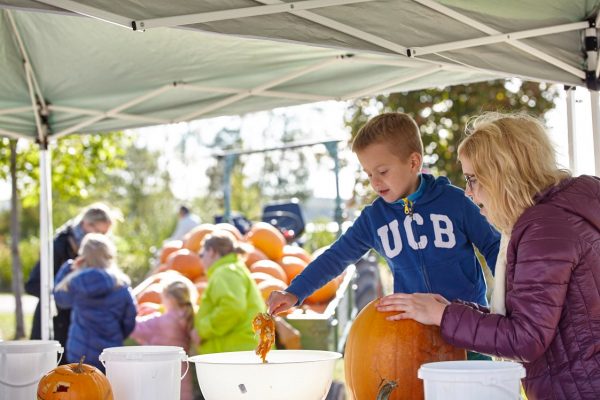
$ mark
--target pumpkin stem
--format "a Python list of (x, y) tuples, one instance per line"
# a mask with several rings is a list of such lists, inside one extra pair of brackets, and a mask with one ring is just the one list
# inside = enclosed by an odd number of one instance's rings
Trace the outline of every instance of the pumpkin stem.
[(389, 380), (385, 380), (387, 381), (384, 381), (377, 395), (376, 400), (388, 400), (392, 392), (398, 385), (395, 381)]
[(73, 370), (74, 372), (79, 373), (83, 373), (84, 371), (82, 365), (85, 359), (85, 355), (83, 355), (80, 360), (78, 364)]

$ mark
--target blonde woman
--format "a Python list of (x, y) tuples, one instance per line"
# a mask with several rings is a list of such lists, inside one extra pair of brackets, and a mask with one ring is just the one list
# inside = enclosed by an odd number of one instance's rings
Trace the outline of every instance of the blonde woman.
[(55, 279), (54, 299), (58, 307), (72, 310), (66, 355), (66, 361), (70, 363), (78, 362), (81, 356), (86, 356), (85, 362), (95, 366), (104, 372), (104, 369), (98, 358), (103, 349), (109, 347), (122, 346), (124, 340), (135, 328), (136, 305), (130, 286), (130, 280), (117, 266), (115, 262), (116, 251), (114, 245), (107, 236), (97, 233), (90, 233), (83, 238), (78, 257), (74, 260), (67, 261), (60, 269)]
[(475, 118), (457, 152), (467, 183), (467, 193), (480, 206), (482, 214), (502, 232), (506, 255), (499, 254), (491, 311), (470, 304), (457, 302), (449, 303), (440, 295), (424, 294), (388, 296), (381, 301), (379, 310), (404, 312), (389, 318), (394, 319), (411, 318), (426, 324), (439, 325), (446, 341), (459, 347), (522, 362), (528, 372), (523, 382), (528, 399), (600, 399), (600, 179), (592, 176), (571, 177), (569, 173), (557, 167), (554, 150), (542, 124), (528, 115), (491, 113)]
[[(54, 276), (58, 273), (59, 268), (68, 260), (76, 258), (83, 237), (88, 233), (96, 233), (107, 234), (114, 222), (114, 212), (106, 205), (102, 203), (94, 203), (84, 209), (74, 218), (68, 221), (58, 229), (53, 241), (53, 260)], [(57, 314), (53, 319), (54, 337), (66, 349), (70, 319), (70, 311), (58, 307)], [(33, 268), (25, 285), (26, 292), (39, 298), (41, 282), (40, 273), (40, 264), (39, 260)], [(32, 322), (31, 339), (41, 339), (41, 309), (38, 301)], [(66, 362), (64, 357), (62, 363)]]

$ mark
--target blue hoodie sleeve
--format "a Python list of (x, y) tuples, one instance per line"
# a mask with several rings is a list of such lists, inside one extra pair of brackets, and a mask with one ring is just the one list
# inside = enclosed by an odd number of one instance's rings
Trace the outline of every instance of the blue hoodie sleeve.
[(286, 290), (298, 297), (298, 304), (300, 304), (311, 294), (318, 289), (343, 272), (348, 265), (354, 263), (372, 247), (370, 234), (368, 228), (366, 213), (364, 212), (355, 220), (353, 225), (333, 243), (331, 247), (324, 252), (307, 266), (301, 274), (297, 275)]
[[(71, 309), (73, 302), (73, 293), (68, 290), (54, 290), (53, 293), (54, 299), (57, 306), (63, 309)], [(55, 277), (55, 286), (63, 280), (68, 274), (72, 272), (72, 266), (73, 260), (68, 260), (61, 266), (58, 272)]]
[(479, 208), (472, 200), (465, 196), (463, 204), (464, 214), (464, 226), (467, 237), (477, 248), (484, 257), (493, 275), (495, 275), (495, 269), (496, 261), (499, 249), (500, 239), (500, 234), (487, 220), (481, 213)]

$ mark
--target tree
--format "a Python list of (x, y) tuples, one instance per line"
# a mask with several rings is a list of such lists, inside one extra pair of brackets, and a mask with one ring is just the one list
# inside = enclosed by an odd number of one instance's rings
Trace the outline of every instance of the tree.
[[(82, 200), (87, 198), (87, 186), (94, 183), (100, 172), (105, 172), (124, 165), (119, 157), (121, 153), (117, 134), (110, 139), (98, 135), (82, 136), (73, 135), (58, 141), (50, 146), (53, 155), (52, 169), (53, 203), (58, 204), (64, 203), (71, 204), (72, 199)], [(24, 328), (21, 298), (23, 291), (21, 260), (18, 248), (21, 238), (19, 216), (19, 198), (24, 208), (34, 208), (38, 206), (40, 189), (39, 178), (39, 152), (32, 143), (22, 143), (4, 138), (0, 142), (0, 179), (11, 181), (11, 228), (12, 288), (16, 303), (16, 338), (24, 337)], [(66, 207), (57, 207), (54, 215), (60, 222), (66, 215)]]
[[(516, 80), (498, 80), (439, 88), (435, 88), (411, 92), (395, 93), (356, 100), (349, 109), (346, 123), (351, 129), (353, 137), (373, 114), (398, 111), (407, 113), (413, 117), (420, 128), (424, 146), (424, 168), (437, 175), (446, 175), (454, 184), (463, 185), (462, 173), (456, 158), (456, 150), (468, 119), (484, 111), (524, 111), (541, 117), (553, 107), (557, 92), (556, 88), (543, 83), (523, 82)], [(364, 178), (358, 180), (355, 189), (356, 197), (366, 197), (365, 201), (372, 200), (374, 194), (366, 188), (368, 182)]]

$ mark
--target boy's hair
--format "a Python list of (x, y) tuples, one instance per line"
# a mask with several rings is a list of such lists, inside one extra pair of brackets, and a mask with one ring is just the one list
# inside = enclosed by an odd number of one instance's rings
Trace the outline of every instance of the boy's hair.
[(181, 281), (173, 281), (164, 288), (163, 293), (173, 298), (180, 309), (184, 310), (184, 314), (186, 330), (189, 332), (193, 329), (194, 319), (194, 308), (191, 299), (191, 295), (189, 287), (185, 283)]
[(80, 215), (80, 220), (85, 221), (90, 223), (101, 222), (112, 224), (113, 222), (113, 217), (112, 212), (109, 207), (102, 203), (94, 203), (85, 209)]
[(472, 119), (467, 125), (464, 139), (458, 147), (459, 159), (465, 157), (472, 163), (473, 171), (478, 182), (487, 194), (490, 204), (486, 209), (491, 222), (503, 232), (509, 233), (519, 217), (524, 211), (535, 203), (534, 196), (549, 187), (557, 184), (571, 174), (566, 171), (559, 169), (556, 160), (555, 150), (542, 123), (535, 118), (524, 113), (512, 114), (505, 114), (494, 112), (488, 112)]
[(356, 153), (364, 149), (371, 144), (384, 142), (391, 144), (393, 152), (403, 159), (407, 158), (413, 153), (417, 153), (423, 156), (423, 145), (419, 129), (414, 119), (407, 114), (399, 112), (381, 114), (369, 120), (359, 131), (352, 142), (352, 151)]

